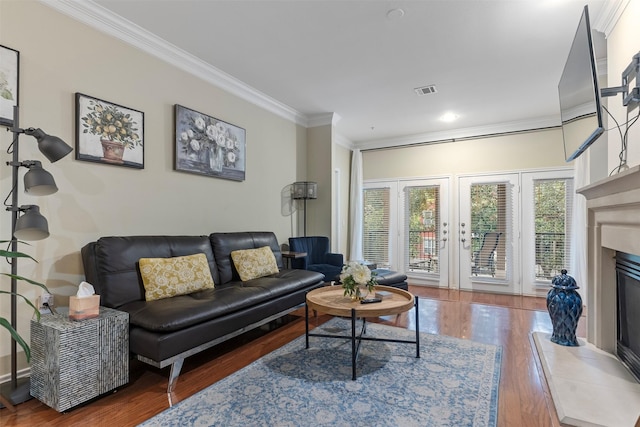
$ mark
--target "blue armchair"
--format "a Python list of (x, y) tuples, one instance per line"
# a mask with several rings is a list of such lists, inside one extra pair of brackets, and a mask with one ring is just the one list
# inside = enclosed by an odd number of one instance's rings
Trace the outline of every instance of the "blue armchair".
[(330, 253), (329, 240), (327, 237), (319, 236), (310, 236), (306, 237), (301, 237), (289, 238), (289, 242), (290, 250), (294, 252), (306, 252), (307, 256), (302, 258), (292, 259), (292, 267), (296, 269), (302, 269), (314, 271), (324, 274), (326, 282), (333, 280), (338, 280), (338, 277), (341, 272), (344, 263), (343, 254)]

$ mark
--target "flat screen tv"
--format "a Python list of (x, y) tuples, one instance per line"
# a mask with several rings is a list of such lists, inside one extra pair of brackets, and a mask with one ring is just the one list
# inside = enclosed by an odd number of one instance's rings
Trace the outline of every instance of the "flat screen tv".
[(569, 52), (563, 72), (558, 85), (565, 156), (567, 162), (576, 158), (581, 154), (604, 132), (599, 85), (597, 80), (598, 76), (589, 17), (588, 7), (585, 6)]

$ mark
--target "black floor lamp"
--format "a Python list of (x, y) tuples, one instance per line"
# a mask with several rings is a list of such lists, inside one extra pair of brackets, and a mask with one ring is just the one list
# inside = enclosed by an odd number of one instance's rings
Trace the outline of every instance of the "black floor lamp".
[[(13, 126), (9, 129), (13, 134), (12, 142), (8, 152), (12, 153), (12, 161), (6, 164), (12, 167), (11, 203), (7, 204), (5, 199), (6, 210), (12, 212), (12, 236), (10, 246), (10, 252), (18, 252), (18, 240), (40, 240), (49, 236), (48, 226), (46, 218), (39, 213), (39, 207), (35, 205), (26, 205), (20, 206), (18, 202), (18, 173), (20, 166), (29, 169), (24, 176), (24, 191), (29, 194), (38, 196), (51, 194), (55, 193), (58, 189), (51, 174), (43, 169), (41, 162), (31, 160), (20, 162), (19, 157), (19, 138), (20, 134), (32, 136), (37, 140), (38, 148), (49, 161), (55, 162), (71, 152), (72, 148), (58, 137), (48, 135), (40, 129), (33, 128), (23, 129), (19, 127), (19, 114), (18, 107), (14, 106)], [(0, 393), (10, 403), (15, 405), (30, 399), (28, 378), (18, 381), (17, 374), (17, 341), (12, 337), (11, 348), (11, 377), (10, 381), (0, 386)], [(17, 277), (18, 269), (17, 258), (13, 257), (8, 259), (11, 265), (11, 327), (17, 331)]]
[(294, 182), (292, 188), (292, 198), (296, 200), (304, 200), (304, 236), (306, 236), (306, 231), (307, 215), (306, 204), (308, 199), (317, 199), (317, 182), (311, 182), (305, 181), (303, 182)]

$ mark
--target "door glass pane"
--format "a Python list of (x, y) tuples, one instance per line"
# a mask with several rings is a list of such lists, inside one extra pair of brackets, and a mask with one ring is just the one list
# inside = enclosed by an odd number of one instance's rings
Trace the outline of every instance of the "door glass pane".
[(508, 183), (480, 183), (471, 185), (470, 191), (471, 203), (471, 268), (470, 275), (478, 277), (488, 277), (500, 279), (507, 279), (510, 255), (506, 243), (511, 240), (509, 233), (511, 221), (511, 194)]
[(363, 199), (364, 204), (363, 208), (363, 255), (366, 260), (376, 263), (379, 268), (389, 267), (389, 238), (390, 226), (389, 222), (390, 204), (390, 188), (371, 188), (364, 190)]
[(563, 268), (569, 268), (570, 260), (570, 224), (573, 189), (572, 188), (573, 179), (548, 179), (544, 180), (534, 180), (535, 262), (535, 280), (548, 280), (559, 274)]
[(432, 273), (439, 273), (439, 264), (440, 248), (438, 236), (440, 235), (440, 186), (435, 186), (406, 187), (407, 196), (406, 201), (407, 205), (405, 211), (408, 216), (406, 223), (409, 228), (405, 234), (407, 239), (405, 252), (409, 255), (406, 263), (409, 271), (424, 271)]

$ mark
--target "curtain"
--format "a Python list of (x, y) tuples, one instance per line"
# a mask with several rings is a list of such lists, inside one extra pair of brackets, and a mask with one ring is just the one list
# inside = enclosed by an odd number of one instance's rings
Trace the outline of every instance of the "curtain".
[(352, 153), (351, 175), (350, 186), (350, 219), (351, 233), (349, 255), (349, 260), (363, 260), (363, 249), (362, 245), (363, 237), (363, 190), (362, 155), (359, 149), (355, 149)]
[[(586, 200), (584, 196), (580, 194), (575, 194), (574, 199), (572, 228), (571, 263), (569, 274), (575, 279), (577, 284), (581, 289), (579, 290), (585, 305), (587, 292), (586, 288), (587, 284), (587, 214)], [(574, 171), (574, 188), (579, 189), (589, 184), (589, 160), (588, 151), (575, 160)]]

